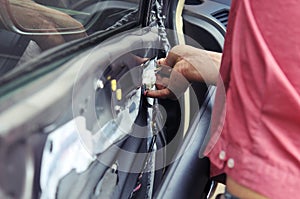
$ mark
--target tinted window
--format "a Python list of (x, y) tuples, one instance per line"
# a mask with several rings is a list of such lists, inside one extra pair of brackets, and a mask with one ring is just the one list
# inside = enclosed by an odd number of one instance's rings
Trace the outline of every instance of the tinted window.
[[(35, 58), (40, 54), (45, 51), (52, 48), (70, 41), (86, 37), (98, 31), (103, 31), (103, 32), (123, 26), (130, 22), (139, 20), (139, 0), (133, 0), (122, 1), (100, 0), (38, 0), (34, 1), (28, 0), (8, 0), (8, 7), (1, 6), (6, 10), (1, 10), (0, 25), (0, 77), (10, 72), (15, 68)], [(13, 23), (16, 29), (12, 31), (8, 26)]]

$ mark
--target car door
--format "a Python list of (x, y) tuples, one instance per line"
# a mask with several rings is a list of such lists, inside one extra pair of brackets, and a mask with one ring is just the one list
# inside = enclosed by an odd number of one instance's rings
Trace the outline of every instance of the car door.
[[(1, 149), (0, 195), (4, 198), (151, 198), (163, 174), (166, 156), (164, 146), (166, 141), (162, 115), (157, 100), (149, 99), (143, 96), (143, 76), (154, 75), (155, 59), (164, 54), (169, 46), (166, 40), (162, 41), (162, 23), (158, 26), (158, 9), (163, 2), (135, 1), (127, 1), (131, 5), (135, 3), (137, 9), (133, 9), (124, 2), (113, 4), (107, 0), (107, 10), (102, 5), (100, 12), (110, 13), (107, 24), (99, 26), (105, 18), (101, 15), (93, 13), (90, 19), (94, 22), (88, 27), (87, 32), (92, 31), (88, 36), (64, 43), (39, 53), (24, 63), (18, 64), (25, 52), (13, 56), (15, 62), (10, 62), (11, 55), (2, 46), (3, 72), (0, 82), (1, 106), (0, 120), (2, 128), (0, 133)], [(25, 51), (31, 41), (39, 42), (34, 37), (52, 35), (51, 31), (41, 34), (36, 30), (19, 28), (17, 23), (2, 30), (5, 37), (8, 34), (26, 41)], [(79, 18), (83, 13), (92, 13), (85, 11), (95, 6), (95, 2), (85, 2), (79, 5), (81, 11), (67, 10)], [(13, 45), (5, 44), (12, 49), (19, 49), (19, 40)], [(66, 37), (73, 33), (58, 29)], [(155, 84), (150, 81), (150, 89)], [(151, 59), (144, 61), (144, 57)], [(53, 3), (52, 7), (59, 6)]]

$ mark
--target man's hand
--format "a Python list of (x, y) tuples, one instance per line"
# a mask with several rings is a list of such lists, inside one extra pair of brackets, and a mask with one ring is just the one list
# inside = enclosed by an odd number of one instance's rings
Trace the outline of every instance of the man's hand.
[[(179, 45), (171, 49), (166, 58), (158, 60), (158, 64), (162, 67), (158, 68), (156, 86), (158, 90), (148, 91), (144, 94), (149, 97), (160, 98), (171, 98), (175, 99), (181, 97), (191, 82), (204, 82), (208, 84), (216, 84), (218, 76), (221, 59), (221, 53), (218, 53), (204, 50), (185, 45)], [(170, 73), (167, 75), (164, 73)]]

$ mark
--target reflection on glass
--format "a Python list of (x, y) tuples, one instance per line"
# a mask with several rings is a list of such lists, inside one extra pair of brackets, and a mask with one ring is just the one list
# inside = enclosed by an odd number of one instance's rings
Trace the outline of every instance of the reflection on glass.
[[(137, 21), (139, 17), (139, 0), (126, 0), (122, 1), (100, 0), (34, 0), (3, 0), (0, 4), (2, 8), (0, 11), (6, 10), (6, 12), (0, 14), (0, 77), (12, 71), (16, 68), (38, 58), (40, 54), (47, 50), (62, 44), (67, 43), (73, 40), (79, 39), (95, 33), (100, 33), (119, 28), (131, 22)], [(6, 8), (5, 1), (8, 3)], [(8, 23), (10, 20), (12, 24)]]
[(29, 0), (9, 0), (10, 9), (12, 16), (15, 21), (16, 25), (20, 26), (20, 28), (26, 31), (50, 32), (74, 30), (75, 31), (83, 30), (84, 29), (82, 24), (67, 14), (59, 10), (41, 5), (33, 1)]
[[(45, 0), (39, 0), (35, 1), (29, 0), (8, 0), (11, 14), (14, 22), (16, 26), (26, 32), (65, 32), (67, 31), (72, 32), (81, 31), (85, 28), (93, 26), (99, 30), (103, 30), (115, 24), (122, 18), (139, 7), (139, 2), (135, 1), (119, 1), (87, 0), (83, 0), (75, 2), (71, 0), (55, 0), (51, 1)], [(137, 17), (137, 13), (135, 13), (134, 21)]]

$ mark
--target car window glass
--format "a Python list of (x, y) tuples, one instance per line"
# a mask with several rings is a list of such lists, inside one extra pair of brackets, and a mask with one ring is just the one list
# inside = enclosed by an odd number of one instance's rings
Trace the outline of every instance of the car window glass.
[[(139, 4), (137, 0), (118, 1), (112, 0), (50, 0), (38, 0), (34, 1), (30, 0), (9, 0), (9, 3), (12, 15), (18, 25), (28, 30), (32, 30), (41, 31), (42, 28), (46, 31), (50, 31), (54, 28), (58, 31), (65, 31), (79, 28), (82, 24), (87, 30), (93, 26), (98, 25), (96, 30), (106, 29), (109, 25), (113, 25), (115, 23), (127, 14), (137, 9)], [(44, 19), (43, 23), (54, 23), (52, 27), (40, 27), (44, 25), (40, 23), (33, 18), (40, 17)], [(77, 23), (73, 22), (69, 17), (73, 18)], [(32, 17), (29, 21), (26, 17)]]
[(139, 0), (127, 0), (123, 1), (101, 0), (38, 0), (34, 1), (30, 0), (8, 0), (7, 12), (11, 18), (17, 30), (12, 30), (5, 25), (5, 19), (1, 12), (0, 23), (0, 78), (17, 67), (35, 58), (44, 51), (65, 43), (88, 36), (98, 31), (107, 31), (127, 24), (127, 23), (139, 20)]

